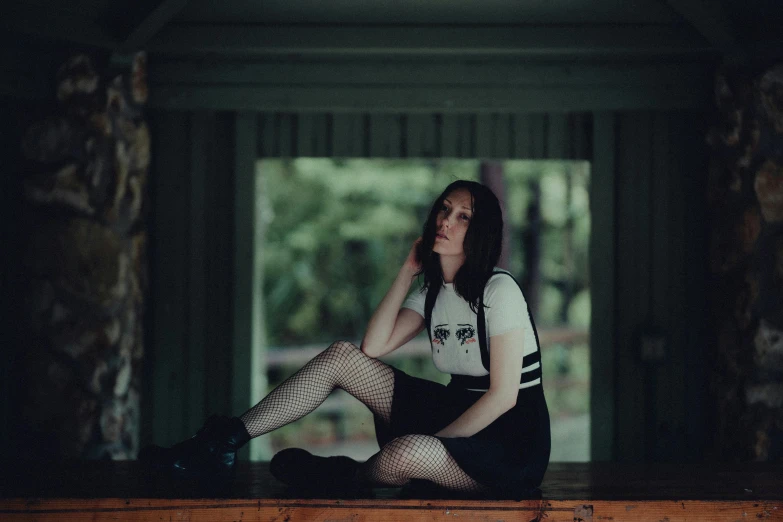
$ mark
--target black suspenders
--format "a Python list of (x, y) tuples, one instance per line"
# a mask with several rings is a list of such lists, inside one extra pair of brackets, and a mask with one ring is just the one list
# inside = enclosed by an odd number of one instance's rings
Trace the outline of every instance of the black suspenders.
[[(528, 315), (536, 341), (536, 352), (524, 356), (520, 384), (524, 384), (542, 378), (541, 357), (541, 349), (536, 327), (531, 313), (528, 307)], [(482, 364), (488, 372), (490, 368), (490, 355), (487, 342), (483, 295), (482, 291), (477, 316), (477, 323), (479, 342)], [(460, 375), (452, 375), (452, 383), (461, 387), (480, 389), (489, 389), (489, 375), (480, 377)], [(425, 298), (425, 321), (428, 333), (428, 337), (432, 346), (431, 318), (439, 288), (431, 283)], [(503, 274), (511, 277), (521, 290), (521, 286), (511, 274), (501, 271), (496, 271), (492, 274)], [(535, 369), (524, 371), (537, 363), (539, 363)]]

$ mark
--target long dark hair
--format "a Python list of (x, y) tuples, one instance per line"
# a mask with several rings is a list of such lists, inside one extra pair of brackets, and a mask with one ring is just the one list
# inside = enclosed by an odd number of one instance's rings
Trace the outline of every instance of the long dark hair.
[(474, 313), (478, 313), (479, 301), (502, 251), (503, 221), (499, 200), (489, 188), (473, 181), (457, 180), (449, 185), (435, 201), (423, 229), (422, 240), (417, 249), (417, 254), (422, 267), (419, 274), (424, 276), (423, 286), (424, 292), (434, 284), (438, 292), (444, 281), (439, 255), (432, 250), (437, 232), (437, 216), (447, 196), (455, 190), (464, 189), (470, 192), (473, 212), (464, 240), (463, 247), (466, 259), (456, 274), (454, 281), (454, 288), (458, 295), (467, 301)]

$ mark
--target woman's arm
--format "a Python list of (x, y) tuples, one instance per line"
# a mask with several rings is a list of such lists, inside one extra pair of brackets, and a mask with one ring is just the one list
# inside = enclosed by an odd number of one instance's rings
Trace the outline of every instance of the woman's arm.
[(424, 319), (417, 313), (401, 306), (420, 267), (416, 259), (416, 248), (421, 239), (419, 238), (414, 244), (409, 253), (395, 280), (371, 317), (361, 344), (362, 351), (370, 357), (379, 357), (391, 352), (407, 342), (420, 332), (424, 326)]
[(469, 437), (482, 430), (515, 405), (518, 393), (521, 367), (524, 354), (523, 346), (524, 330), (517, 329), (490, 338), (491, 353), (490, 364), (490, 386), (487, 392), (460, 416), (450, 424), (435, 434), (442, 437)]

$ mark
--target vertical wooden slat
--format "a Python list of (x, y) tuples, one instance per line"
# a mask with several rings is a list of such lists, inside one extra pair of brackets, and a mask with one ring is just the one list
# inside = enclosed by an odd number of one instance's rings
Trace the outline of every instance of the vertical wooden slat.
[[(685, 404), (685, 354), (691, 347), (687, 338), (693, 315), (687, 305), (688, 295), (690, 288), (686, 275), (686, 251), (693, 246), (686, 243), (686, 227), (681, 226), (688, 221), (688, 193), (684, 178), (688, 177), (687, 171), (682, 169), (683, 156), (692, 154), (694, 149), (698, 150), (703, 134), (692, 136), (693, 141), (672, 141), (672, 128), (677, 124), (675, 118), (683, 119), (683, 115), (676, 113), (666, 113), (665, 126), (661, 129), (665, 137), (665, 147), (666, 169), (668, 176), (668, 193), (671, 203), (671, 210), (668, 220), (672, 243), (668, 264), (670, 276), (669, 286), (677, 290), (677, 305), (669, 308), (670, 322), (673, 326), (669, 330), (671, 337), (669, 363), (672, 375), (672, 384), (668, 389), (668, 394), (662, 415), (669, 411), (671, 415), (669, 427), (674, 447), (669, 455), (670, 459), (684, 459), (689, 457), (685, 450), (685, 426), (688, 413)], [(694, 121), (686, 122), (689, 128), (694, 128)], [(695, 194), (704, 194), (699, 188)]]
[(401, 120), (399, 115), (391, 114), (370, 114), (370, 140), (369, 145), (371, 157), (382, 158), (395, 158), (400, 157), (401, 151), (400, 143), (401, 141)]
[[(265, 191), (267, 187), (263, 178), (263, 171), (254, 172), (255, 215), (253, 219), (254, 225), (254, 235), (251, 239), (254, 246), (254, 253), (251, 280), (248, 285), (252, 292), (252, 306), (251, 310), (252, 332), (250, 403), (253, 404), (260, 400), (268, 391), (267, 366), (266, 348), (268, 344), (265, 327), (265, 321), (261, 319), (266, 317), (263, 282), (264, 278), (263, 253), (265, 247), (266, 229), (265, 219), (266, 211), (265, 205), (269, 204), (270, 198)], [(257, 437), (249, 443), (249, 459), (254, 460), (268, 460), (272, 459), (271, 440), (267, 437)]]
[(206, 396), (206, 412), (211, 413), (232, 412), (232, 371), (234, 316), (235, 254), (234, 250), (235, 236), (234, 210), (235, 174), (235, 119), (233, 113), (217, 113), (212, 118), (210, 125), (211, 158), (207, 173), (207, 207), (213, 210), (207, 221), (207, 267), (208, 323), (206, 327), (206, 355), (208, 374), (205, 384)]
[(480, 114), (476, 116), (476, 154), (478, 158), (506, 159), (511, 157), (512, 122), (510, 116), (505, 114), (496, 114)]
[(529, 116), (528, 114), (514, 114), (512, 117), (513, 143), (512, 157), (516, 159), (531, 159), (530, 145), (531, 143)]
[(331, 139), (331, 118), (325, 114), (314, 114), (310, 116), (312, 123), (312, 132), (311, 137), (312, 151), (312, 157), (327, 157), (330, 155)]
[(278, 130), (278, 139), (280, 144), (279, 157), (282, 158), (293, 158), (296, 154), (296, 114), (286, 112), (287, 113), (280, 114), (280, 124)]
[(494, 117), (495, 157), (499, 159), (510, 159), (512, 156), (512, 117), (508, 114), (496, 114)]
[(623, 246), (618, 251), (618, 371), (619, 389), (623, 391), (618, 396), (618, 418), (620, 422), (617, 441), (620, 460), (641, 461), (645, 454), (645, 444), (649, 440), (644, 432), (644, 427), (651, 405), (645, 403), (645, 384), (650, 384), (638, 357), (638, 329), (649, 321), (650, 295), (650, 199), (650, 117), (648, 112), (624, 113), (621, 119), (618, 174), (618, 214), (621, 218), (618, 223), (618, 244)]
[(458, 156), (457, 152), (458, 148), (458, 120), (456, 114), (446, 113), (441, 117), (440, 148), (440, 156), (444, 158), (453, 158)]
[(546, 146), (545, 157), (548, 159), (569, 159), (567, 149), (569, 144), (567, 132), (567, 115), (564, 113), (549, 113), (547, 116), (548, 125), (546, 127)]
[(495, 158), (494, 141), (493, 114), (482, 113), (475, 116), (475, 157), (480, 158)]
[(433, 157), (440, 158), (444, 157), (442, 148), (443, 144), (443, 123), (444, 115), (440, 113), (432, 114), (433, 137), (432, 135), (433, 149)]
[(629, 326), (633, 319), (629, 316), (628, 308), (633, 307), (635, 303), (629, 300), (629, 294), (637, 289), (629, 289), (628, 285), (634, 283), (627, 267), (633, 263), (628, 258), (637, 245), (631, 244), (628, 231), (630, 219), (633, 217), (634, 201), (628, 201), (633, 194), (633, 185), (630, 174), (627, 170), (629, 162), (629, 150), (633, 143), (629, 128), (631, 119), (627, 114), (621, 112), (618, 116), (617, 135), (617, 213), (618, 217), (617, 230), (618, 243), (617, 262), (617, 299), (618, 303), (617, 314), (617, 389), (622, 391), (616, 397), (617, 416), (616, 458), (621, 461), (627, 461), (633, 452), (629, 447), (632, 443), (631, 439), (636, 438), (637, 434), (633, 432), (631, 418), (634, 414), (629, 414), (629, 403), (635, 401), (641, 405), (641, 400), (633, 382), (629, 383), (628, 377), (624, 374), (628, 366), (628, 352), (632, 334), (633, 325)]
[[(690, 204), (690, 195), (702, 196), (704, 186), (697, 184), (694, 192), (689, 188), (687, 179), (692, 177), (690, 172), (707, 172), (699, 169), (690, 170), (686, 167), (692, 160), (690, 156), (703, 157), (699, 144), (704, 143), (693, 114), (666, 112), (658, 132), (663, 132), (661, 150), (657, 155), (665, 159), (664, 169), (667, 176), (669, 210), (667, 218), (670, 245), (667, 259), (669, 278), (667, 284), (675, 301), (667, 307), (669, 318), (667, 330), (669, 337), (668, 355), (666, 366), (670, 375), (669, 382), (665, 387), (663, 399), (659, 403), (660, 418), (666, 422), (666, 430), (661, 433), (661, 441), (665, 446), (663, 455), (667, 460), (696, 459), (697, 455), (689, 455), (686, 451), (685, 426), (691, 413), (687, 406), (686, 381), (691, 378), (686, 373), (688, 352), (699, 352), (704, 340), (691, 344), (689, 338), (691, 330), (701, 328), (695, 325), (694, 319), (704, 305), (693, 309), (688, 306), (688, 295), (693, 289), (692, 283), (687, 276), (688, 253), (691, 249), (698, 248), (698, 243), (688, 243), (687, 238), (687, 229), (692, 226), (689, 222), (695, 209)], [(692, 134), (678, 135), (676, 129), (689, 129)], [(706, 257), (707, 248), (696, 251)]]
[[(263, 333), (262, 282), (263, 272), (261, 255), (264, 239), (260, 206), (264, 198), (256, 173), (256, 161), (251, 145), (256, 139), (257, 128), (251, 114), (238, 114), (233, 121), (233, 132), (234, 142), (232, 164), (233, 182), (233, 210), (232, 223), (234, 231), (232, 244), (234, 264), (231, 293), (233, 300), (233, 314), (231, 321), (233, 328), (230, 411), (238, 415), (262, 398), (266, 390), (266, 366), (263, 351)], [(240, 459), (270, 457), (267, 447), (268, 439), (252, 441), (249, 452), (239, 452)], [(292, 141), (293, 132), (290, 132), (288, 142)], [(283, 128), (288, 125), (281, 120)]]
[(275, 115), (272, 113), (260, 113), (257, 117), (257, 125), (259, 130), (258, 137), (257, 154), (259, 158), (271, 158), (276, 157), (275, 142)]
[(252, 404), (250, 399), (253, 350), (258, 349), (257, 326), (258, 317), (254, 315), (256, 294), (256, 262), (257, 258), (255, 249), (256, 183), (255, 165), (256, 157), (254, 148), (257, 138), (256, 121), (252, 114), (240, 113), (235, 116), (234, 149), (234, 230), (233, 345), (232, 376), (231, 380), (232, 410), (237, 415), (245, 411)]
[(382, 158), (386, 156), (385, 152), (388, 150), (388, 145), (389, 123), (388, 121), (389, 115), (374, 113), (370, 114), (369, 145), (369, 156), (372, 158)]
[(332, 116), (332, 157), (362, 157), (362, 146), (364, 139), (364, 129), (362, 115), (354, 114), (336, 114)]
[(530, 132), (529, 139), (530, 137), (528, 159), (545, 159), (547, 146), (546, 141), (548, 135), (547, 130), (548, 119), (546, 114), (531, 114), (527, 119), (529, 125)]
[(369, 113), (363, 113), (361, 116), (361, 157), (367, 158), (371, 157), (371, 121)]
[[(676, 247), (677, 231), (672, 228), (673, 200), (668, 144), (667, 113), (655, 112), (652, 116), (650, 131), (651, 153), (650, 185), (651, 241), (651, 283), (649, 291), (652, 298), (651, 309), (652, 323), (665, 332), (672, 332), (682, 313), (680, 308), (682, 287), (673, 286), (671, 260)], [(670, 460), (674, 444), (672, 430), (662, 428), (675, 422), (675, 405), (670, 403), (672, 389), (677, 389), (670, 352), (668, 357), (659, 365), (648, 369), (654, 376), (653, 381), (657, 386), (652, 391), (650, 408), (654, 410), (655, 424), (649, 423), (647, 436), (652, 438), (649, 444), (652, 448), (649, 457), (655, 460)], [(669, 336), (669, 351), (676, 337)]]
[(685, 425), (685, 459), (698, 462), (702, 460), (707, 446), (705, 441), (708, 430), (708, 382), (707, 372), (713, 367), (712, 362), (705, 354), (709, 339), (707, 314), (708, 306), (708, 250), (709, 226), (707, 200), (704, 196), (704, 178), (693, 174), (697, 172), (707, 172), (707, 148), (703, 138), (706, 133), (706, 115), (695, 111), (680, 111), (670, 127), (672, 144), (677, 146), (673, 161), (672, 175), (676, 177), (682, 188), (683, 202), (679, 216), (683, 229), (684, 254), (680, 267), (683, 271), (682, 277), (687, 288), (685, 307), (689, 312), (683, 319), (688, 325), (684, 328), (683, 371), (684, 400), (682, 406), (687, 417)]
[(152, 377), (152, 432), (153, 440), (162, 444), (170, 444), (184, 437), (183, 416), (186, 406), (183, 350), (188, 344), (184, 303), (188, 303), (187, 276), (183, 274), (182, 267), (187, 266), (187, 244), (189, 215), (188, 201), (189, 191), (187, 184), (189, 154), (183, 152), (189, 149), (188, 115), (181, 113), (158, 113), (154, 120), (152, 138), (154, 169), (152, 184), (154, 207), (151, 227), (151, 284), (152, 320), (148, 353), (151, 359)]
[(209, 134), (210, 114), (203, 112), (190, 114), (190, 170), (188, 178), (190, 215), (188, 235), (189, 249), (188, 253), (189, 265), (188, 292), (189, 298), (187, 302), (189, 341), (183, 348), (187, 351), (187, 409), (186, 428), (188, 432), (194, 432), (205, 419), (205, 360), (206, 336), (205, 325), (207, 320), (206, 311), (206, 246), (205, 241), (206, 217), (209, 211), (206, 202), (206, 170), (210, 159), (207, 154), (211, 143)]
[(461, 114), (457, 116), (457, 144), (456, 157), (465, 158), (476, 158), (476, 142), (475, 115)]
[(615, 114), (602, 111), (593, 116), (594, 160), (592, 165), (590, 189), (591, 229), (589, 258), (591, 290), (591, 320), (590, 333), (591, 360), (590, 395), (591, 429), (591, 461), (614, 460), (615, 420), (616, 415), (615, 404), (616, 341), (615, 330), (616, 305), (615, 300), (615, 258), (616, 196), (615, 192), (616, 174), (615, 154), (617, 143), (615, 131)]
[(567, 144), (568, 149), (567, 158), (578, 160), (591, 160), (592, 156), (591, 135), (590, 131), (591, 127), (590, 114), (586, 113), (574, 113), (569, 115), (568, 119)]
[(296, 157), (314, 157), (314, 131), (315, 133), (313, 115), (308, 113), (297, 114), (296, 137)]
[(259, 134), (259, 157), (322, 157), (332, 155), (351, 157), (399, 157), (402, 152), (411, 157), (480, 157), (498, 159), (514, 158), (527, 159), (590, 159), (591, 133), (589, 115), (583, 114), (538, 113), (532, 114), (414, 114), (404, 115), (376, 114), (368, 115), (346, 114), (324, 115), (312, 114), (264, 113), (258, 116)]
[(437, 133), (435, 127), (435, 119), (434, 115), (428, 114), (411, 114), (406, 119), (406, 131), (405, 135), (407, 156), (412, 158), (425, 157), (435, 157), (440, 146), (437, 142)]
[(276, 157), (286, 158), (290, 158), (294, 156), (295, 146), (295, 134), (295, 115), (290, 113), (282, 113), (278, 115), (277, 141), (279, 145), (278, 156)]
[(426, 146), (423, 142), (424, 128), (426, 124), (424, 115), (419, 114), (410, 114), (405, 118), (404, 139), (405, 144), (404, 147), (406, 157), (411, 158), (417, 158), (422, 157)]
[[(654, 296), (652, 292), (654, 281), (653, 246), (655, 226), (652, 207), (654, 172), (652, 168), (653, 154), (652, 148), (653, 144), (652, 111), (643, 111), (638, 114), (634, 127), (636, 133), (635, 162), (626, 166), (635, 172), (637, 200), (636, 205), (636, 231), (631, 231), (635, 236), (637, 252), (635, 267), (636, 277), (636, 315), (634, 322), (636, 327), (654, 325)], [(654, 364), (640, 362), (638, 357), (639, 351), (639, 339), (634, 336), (627, 345), (628, 353), (627, 361), (631, 367), (631, 372), (636, 372), (641, 377), (633, 382), (635, 386), (643, 385), (642, 400), (645, 407), (640, 410), (636, 408), (628, 410), (628, 417), (633, 419), (639, 440), (643, 441), (645, 458), (652, 458), (655, 445), (655, 427), (658, 413), (655, 409), (655, 395), (658, 386), (656, 368)]]

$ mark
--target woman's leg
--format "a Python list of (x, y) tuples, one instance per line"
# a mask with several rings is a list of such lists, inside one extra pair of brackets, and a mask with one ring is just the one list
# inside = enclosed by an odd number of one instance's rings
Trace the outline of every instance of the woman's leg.
[(430, 481), (446, 489), (463, 492), (484, 492), (488, 489), (477, 482), (462, 470), (438, 438), (433, 436), (413, 434), (399, 437), (391, 441), (359, 468), (360, 481), (375, 485), (400, 486), (412, 479), (422, 479)]
[(389, 423), (394, 385), (394, 373), (390, 367), (365, 355), (353, 344), (339, 340), (310, 361), (300, 370), (276, 388), (258, 404), (246, 412), (241, 418), (211, 417), (196, 435), (169, 448), (153, 445), (143, 449), (138, 458), (158, 467), (171, 468), (190, 473), (210, 475), (232, 472), (235, 467), (237, 450), (252, 438), (273, 430), (300, 418), (319, 406), (334, 388), (339, 387), (350, 393), (365, 404), (377, 415)]
[(352, 343), (345, 341), (336, 341), (276, 388), (255, 406), (246, 412), (240, 417), (251, 437), (256, 437), (274, 430), (306, 415), (320, 405), (335, 388), (342, 388), (367, 406), (374, 414), (379, 416), (388, 423), (390, 419), (394, 385), (394, 371), (387, 365), (366, 355)]

